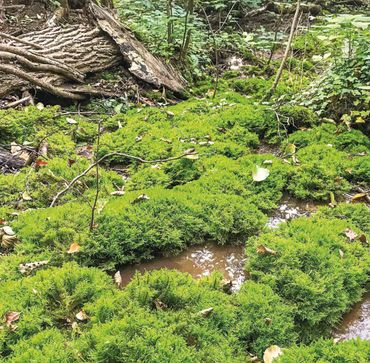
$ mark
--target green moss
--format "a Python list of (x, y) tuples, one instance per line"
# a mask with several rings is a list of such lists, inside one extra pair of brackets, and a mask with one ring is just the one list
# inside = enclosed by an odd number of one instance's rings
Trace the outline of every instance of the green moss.
[(0, 301), (0, 316), (10, 311), (16, 311), (21, 313), (19, 320), (15, 323), (18, 327), (14, 332), (9, 329), (2, 329), (0, 333), (0, 350), (2, 354), (10, 352), (12, 346), (20, 340), (41, 332), (47, 327), (56, 327), (62, 330), (69, 328), (71, 323), (77, 320), (75, 316), (84, 306), (87, 302), (91, 303), (105, 292), (112, 289), (109, 276), (96, 269), (80, 268), (75, 264), (66, 264), (61, 268), (55, 268), (37, 272), (35, 276), (25, 278), (20, 281), (11, 281), (0, 284), (0, 295), (7, 298)]
[(370, 139), (360, 131), (352, 129), (351, 131), (343, 130), (332, 124), (323, 124), (319, 126), (301, 131), (297, 131), (289, 136), (288, 141), (294, 144), (299, 148), (319, 143), (333, 145), (338, 150), (353, 153), (370, 152)]
[(183, 190), (175, 190), (152, 189), (144, 191), (150, 199), (140, 203), (132, 204), (142, 191), (129, 193), (107, 204), (97, 220), (98, 227), (91, 238), (85, 243), (84, 256), (87, 260), (104, 262), (109, 261), (122, 264), (153, 258), (157, 254), (168, 254), (177, 253), (190, 244), (203, 243), (208, 240), (212, 240), (218, 243), (237, 242), (241, 240), (243, 236), (255, 234), (264, 224), (265, 218), (257, 208), (238, 196), (228, 195), (206, 194), (201, 190), (196, 191), (192, 188), (190, 193)]
[(318, 117), (313, 111), (306, 107), (295, 105), (286, 105), (279, 107), (278, 112), (283, 119), (282, 120), (287, 126), (287, 128), (292, 130), (297, 129), (301, 127), (305, 127), (312, 126), (318, 123)]
[(338, 151), (335, 148), (322, 144), (306, 146), (298, 151), (297, 156), (300, 164), (294, 168), (292, 177), (289, 184), (288, 189), (297, 197), (303, 199), (330, 200), (330, 192), (336, 195), (340, 195), (346, 192), (350, 189), (350, 184), (344, 179), (349, 163), (346, 153)]
[[(328, 336), (331, 330), (352, 304), (360, 300), (363, 292), (363, 288), (368, 280), (369, 266), (369, 257), (368, 248), (358, 240), (349, 243), (348, 239), (344, 234), (345, 228), (352, 228), (359, 234), (363, 233), (355, 225), (351, 225), (348, 221), (336, 219), (325, 219), (318, 217), (309, 219), (303, 218), (295, 220), (286, 225), (282, 225), (277, 231), (264, 234), (251, 240), (247, 249), (248, 261), (247, 266), (252, 278), (257, 281), (268, 285), (290, 305), (295, 308), (295, 323), (301, 339), (306, 342), (316, 339), (322, 336)], [(276, 255), (256, 252), (257, 247), (263, 245), (276, 251)]]
[(370, 234), (370, 211), (368, 207), (363, 203), (351, 204), (346, 203), (342, 203), (334, 208), (326, 207), (320, 208), (318, 214), (319, 217), (328, 218), (335, 218), (339, 219), (346, 220), (353, 224), (358, 228), (365, 232), (365, 233)]
[(284, 350), (284, 354), (276, 361), (280, 363), (314, 363), (318, 362), (333, 363), (367, 363), (370, 359), (370, 342), (358, 339), (356, 340), (349, 340), (336, 343), (332, 340), (321, 340), (308, 346), (294, 346), (288, 349)]
[[(0, 175), (0, 205), (11, 205), (19, 209), (47, 207), (52, 201), (55, 195), (65, 187), (66, 181), (70, 181), (75, 177), (83, 172), (91, 164), (88, 160), (77, 156), (72, 164), (66, 159), (55, 157), (52, 159), (48, 160), (46, 166), (25, 168), (16, 174), (10, 174)], [(60, 199), (59, 203), (63, 203), (69, 201), (79, 199), (83, 197), (92, 199), (96, 186), (95, 169), (92, 169), (81, 181), (72, 188)], [(108, 195), (118, 187), (123, 186), (123, 180), (119, 175), (112, 171), (100, 170), (100, 184), (101, 196)], [(24, 196), (25, 191), (28, 195), (25, 200)]]

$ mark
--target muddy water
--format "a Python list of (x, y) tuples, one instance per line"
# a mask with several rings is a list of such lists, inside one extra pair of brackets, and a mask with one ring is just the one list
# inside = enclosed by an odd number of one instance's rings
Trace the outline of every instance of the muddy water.
[(267, 226), (273, 229), (277, 228), (281, 223), (300, 217), (304, 216), (308, 216), (313, 213), (317, 211), (319, 204), (312, 202), (308, 202), (299, 200), (288, 195), (284, 195), (280, 202), (278, 209), (273, 212), (268, 221)]
[(208, 245), (191, 247), (178, 256), (164, 257), (135, 265), (127, 266), (120, 270), (122, 278), (122, 287), (128, 284), (136, 272), (144, 273), (148, 271), (156, 270), (164, 268), (171, 269), (175, 269), (182, 272), (186, 272), (197, 278), (208, 275), (214, 271), (219, 271), (223, 273), (226, 278), (233, 281), (233, 289), (238, 290), (245, 278), (244, 265), (245, 262), (244, 247), (239, 245), (238, 246), (232, 245), (222, 246), (211, 244)]
[(340, 325), (333, 333), (333, 338), (344, 339), (352, 339), (358, 337), (365, 340), (370, 340), (370, 284), (367, 287), (367, 292), (364, 296), (362, 301), (355, 305), (351, 310), (351, 311), (345, 314)]

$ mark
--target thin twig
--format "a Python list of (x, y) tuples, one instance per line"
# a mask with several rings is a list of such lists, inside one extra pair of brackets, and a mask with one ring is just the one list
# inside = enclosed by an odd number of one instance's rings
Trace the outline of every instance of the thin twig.
[[(96, 190), (95, 197), (91, 212), (90, 231), (92, 231), (94, 227), (95, 216), (96, 206), (98, 201), (100, 189), (100, 182), (99, 167), (99, 163), (97, 163), (96, 166)], [(97, 140), (97, 144), (96, 155), (100, 154), (99, 153), (100, 147), (100, 142), (101, 128), (102, 120), (98, 120)]]
[(129, 159), (143, 163), (148, 163), (152, 164), (161, 163), (178, 160), (192, 154), (192, 153), (188, 152), (179, 156), (169, 158), (165, 159), (150, 160), (146, 160), (142, 158), (131, 155), (124, 153), (117, 152), (113, 152), (105, 155), (92, 164), (84, 171), (73, 179), (67, 186), (67, 187), (57, 193), (53, 199), (49, 207), (53, 207), (59, 198), (67, 192), (79, 179), (83, 177), (92, 169), (97, 165), (109, 158), (116, 156), (125, 157)]
[(297, 2), (295, 14), (292, 23), (288, 40), (284, 55), (278, 71), (274, 82), (271, 88), (264, 98), (263, 101), (265, 101), (271, 98), (271, 97), (275, 91), (278, 84), (281, 78), (283, 70), (285, 66), (291, 47), (291, 46), (295, 32), (298, 22), (300, 11), (301, 1), (299, 0)]

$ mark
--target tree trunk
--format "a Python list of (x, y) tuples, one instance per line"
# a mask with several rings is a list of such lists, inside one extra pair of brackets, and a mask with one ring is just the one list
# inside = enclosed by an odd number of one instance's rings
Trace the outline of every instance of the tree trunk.
[(129, 71), (134, 77), (158, 87), (165, 87), (176, 92), (182, 92), (184, 88), (184, 82), (174, 70), (155, 57), (133, 36), (131, 32), (120, 24), (109, 10), (89, 1), (89, 18), (84, 19), (80, 24), (49, 25), (44, 29), (27, 33), (16, 38), (7, 34), (0, 33), (0, 98), (5, 96), (14, 91), (28, 89), (36, 87), (58, 96), (77, 100), (84, 98), (84, 94), (99, 94), (101, 88), (93, 89), (85, 84), (85, 79), (87, 75), (100, 72), (121, 64), (129, 66)]

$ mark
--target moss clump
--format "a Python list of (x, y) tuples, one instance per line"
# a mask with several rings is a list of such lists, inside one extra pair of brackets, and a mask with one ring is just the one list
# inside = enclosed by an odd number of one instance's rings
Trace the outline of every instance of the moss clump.
[(314, 125), (318, 123), (318, 117), (312, 110), (308, 108), (303, 106), (293, 105), (284, 105), (279, 108), (278, 111), (282, 121), (287, 125), (288, 130), (292, 130), (297, 129), (303, 127), (309, 127)]
[(77, 319), (75, 315), (81, 311), (87, 302), (91, 303), (105, 292), (112, 289), (109, 276), (96, 269), (80, 268), (74, 263), (66, 264), (61, 268), (55, 268), (39, 272), (34, 276), (25, 278), (20, 281), (10, 281), (0, 284), (0, 295), (7, 298), (0, 301), (0, 315), (4, 316), (9, 311), (21, 312), (21, 317), (16, 323), (17, 330), (5, 329), (0, 330), (0, 353), (4, 355), (9, 354), (12, 348), (20, 339), (24, 339), (40, 332), (47, 327), (56, 327), (62, 330), (69, 327)]
[(333, 363), (343, 362), (348, 363), (365, 363), (370, 361), (370, 342), (358, 339), (356, 340), (343, 341), (339, 343), (336, 343), (332, 340), (320, 340), (308, 346), (294, 346), (284, 351), (283, 355), (277, 359), (277, 362), (282, 363), (314, 363), (318, 362)]
[(203, 243), (208, 240), (212, 240), (218, 243), (239, 242), (246, 235), (253, 235), (264, 226), (265, 218), (257, 208), (240, 197), (232, 195), (205, 194), (202, 190), (188, 192), (177, 190), (150, 189), (143, 192), (151, 199), (139, 203), (135, 203), (136, 198), (144, 191), (130, 193), (107, 204), (97, 219), (98, 228), (84, 246), (84, 257), (91, 263), (111, 261), (117, 264), (130, 263), (152, 258), (158, 254), (166, 254), (177, 253), (192, 244)]
[(32, 141), (32, 135), (34, 135), (36, 130), (47, 127), (54, 126), (57, 128), (55, 117), (58, 110), (57, 107), (44, 108), (40, 110), (36, 107), (31, 106), (20, 110), (8, 109), (10, 110), (0, 110), (0, 140), (2, 144), (10, 144), (12, 141), (21, 144), (26, 141)]
[(350, 204), (341, 203), (334, 208), (326, 207), (320, 208), (318, 213), (318, 217), (327, 218), (335, 218), (348, 221), (364, 232), (370, 235), (370, 211), (368, 207), (364, 203)]
[[(247, 251), (249, 257), (247, 267), (253, 279), (261, 283), (267, 284), (291, 306), (295, 308), (295, 321), (301, 340), (308, 342), (323, 336), (327, 336), (343, 314), (354, 303), (360, 300), (363, 292), (363, 288), (368, 280), (369, 266), (369, 258), (368, 247), (357, 240), (350, 243), (344, 232), (348, 228), (352, 228), (359, 234), (363, 233), (354, 225), (350, 225), (348, 221), (336, 219), (324, 219), (319, 217), (308, 219), (303, 218), (295, 220), (286, 225), (282, 225), (277, 231), (264, 234), (249, 241)], [(276, 251), (276, 254), (262, 253), (256, 252), (261, 245)]]
[(303, 199), (330, 200), (330, 193), (340, 195), (350, 189), (350, 184), (344, 179), (349, 163), (347, 156), (344, 152), (337, 151), (335, 148), (322, 144), (318, 144), (305, 147), (298, 151), (297, 155), (300, 165), (296, 166), (293, 171), (292, 177), (289, 184), (288, 189), (291, 192), (297, 197)]
[(299, 148), (300, 148), (319, 143), (324, 144), (331, 144), (338, 150), (353, 153), (370, 152), (370, 139), (359, 130), (342, 130), (335, 125), (331, 124), (323, 124), (321, 125), (310, 129), (299, 131), (289, 135), (288, 142), (294, 144)]
[[(122, 293), (120, 297), (102, 298), (86, 309), (91, 316), (100, 317), (102, 325), (95, 327), (77, 343), (87, 361), (98, 355), (103, 362), (107, 359), (109, 351), (130, 352), (125, 358), (132, 362), (140, 358), (136, 350), (140, 343), (148, 362), (169, 361), (184, 362), (192, 358), (190, 362), (213, 361), (237, 362), (245, 361), (245, 350), (255, 353), (261, 354), (265, 348), (273, 343), (288, 345), (295, 341), (296, 336), (293, 329), (292, 312), (269, 287), (249, 282), (235, 295), (224, 294), (220, 283), (222, 276), (215, 275), (196, 281), (188, 275), (173, 271), (161, 270), (142, 275), (137, 275)], [(109, 346), (110, 350), (104, 349), (102, 342), (113, 332), (119, 332), (121, 339), (112, 341)], [(161, 348), (163, 341), (156, 333), (160, 332), (166, 340), (165, 346), (171, 347), (175, 344), (179, 349), (167, 349), (168, 358)], [(210, 307), (214, 309), (206, 319), (199, 312)], [(273, 319), (275, 326), (265, 324), (266, 315)], [(97, 348), (95, 352), (90, 350), (89, 342), (96, 342)], [(163, 309), (156, 309), (159, 300), (163, 304)], [(148, 335), (150, 330), (154, 336), (151, 340)], [(158, 355), (162, 356), (161, 360), (155, 359)]]
[[(75, 177), (83, 172), (91, 164), (88, 160), (77, 156), (72, 163), (67, 159), (55, 157), (47, 161), (47, 165), (39, 167), (31, 167), (25, 168), (16, 174), (6, 174), (0, 175), (0, 205), (11, 205), (19, 209), (47, 207), (52, 201), (55, 195), (66, 186), (66, 181), (70, 181)], [(96, 185), (95, 170), (93, 168), (81, 182), (77, 184), (67, 193), (61, 197), (59, 203), (63, 203), (69, 201), (79, 199), (83, 197), (92, 199)], [(112, 171), (101, 170), (100, 175), (100, 188), (102, 197), (108, 195), (118, 187), (123, 186), (123, 180), (119, 175)], [(24, 197), (24, 193), (27, 193), (27, 198)]]
[(18, 236), (21, 242), (16, 246), (19, 253), (38, 253), (47, 250), (54, 253), (54, 258), (58, 260), (66, 258), (69, 247), (73, 242), (80, 243), (85, 240), (87, 236), (90, 217), (90, 211), (88, 205), (79, 203), (68, 203), (62, 206), (28, 211), (19, 215), (18, 219), (12, 225)]

